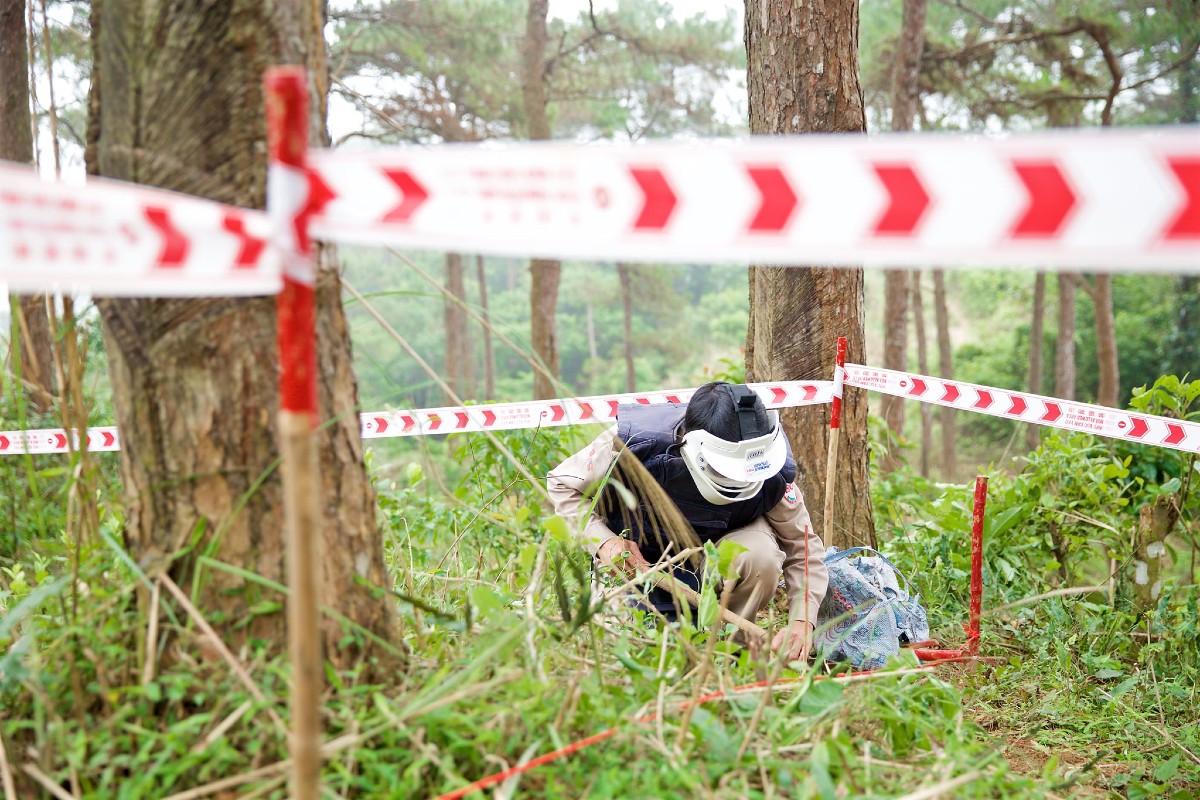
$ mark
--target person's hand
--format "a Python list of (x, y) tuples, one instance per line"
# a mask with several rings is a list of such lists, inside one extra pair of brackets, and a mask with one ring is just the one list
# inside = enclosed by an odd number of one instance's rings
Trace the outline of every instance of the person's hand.
[[(630, 540), (619, 537), (613, 537), (603, 542), (598, 549), (596, 554), (602, 566), (612, 566), (616, 565), (625, 570), (639, 570), (650, 567), (649, 562), (643, 557), (637, 544)], [(624, 558), (620, 557), (625, 554)]]
[(812, 624), (798, 619), (777, 632), (772, 641), (771, 648), (773, 652), (786, 651), (787, 661), (806, 659), (811, 648), (811, 641), (814, 628)]

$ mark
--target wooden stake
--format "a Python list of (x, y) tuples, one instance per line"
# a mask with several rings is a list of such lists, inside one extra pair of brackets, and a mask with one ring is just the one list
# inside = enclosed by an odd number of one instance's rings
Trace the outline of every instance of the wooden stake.
[(826, 548), (832, 544), (833, 528), (833, 513), (835, 486), (835, 480), (840, 440), (840, 424), (844, 378), (844, 368), (847, 342), (845, 337), (839, 337), (837, 341), (834, 381), (834, 389), (831, 407), (829, 446), (827, 460), (823, 522), (823, 542)]
[(306, 226), (312, 200), (306, 163), (308, 118), (308, 94), (306, 74), (302, 67), (280, 67), (269, 70), (264, 78), (270, 161), (268, 212), (272, 215), (283, 260), (283, 285), (277, 301), (281, 401), (278, 424), (284, 500), (288, 586), (288, 636), (292, 668), (291, 729), (290, 746), (292, 765), (291, 796), (297, 800), (318, 800), (320, 795), (321, 739), (320, 698), (322, 690), (323, 666), (318, 622), (316, 532), (319, 521), (319, 484), (316, 431), (317, 401), (315, 311), (315, 268)]

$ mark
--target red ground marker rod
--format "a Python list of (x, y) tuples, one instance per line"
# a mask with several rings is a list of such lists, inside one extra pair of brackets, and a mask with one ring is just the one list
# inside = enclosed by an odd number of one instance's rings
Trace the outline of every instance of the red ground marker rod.
[(988, 480), (986, 476), (977, 476), (975, 485), (972, 521), (970, 596), (967, 650), (970, 655), (977, 655), (979, 646), (983, 587), (982, 570), (984, 521), (987, 498), (987, 488)]
[(833, 514), (835, 479), (840, 433), (840, 423), (842, 408), (842, 400), (845, 372), (845, 362), (847, 343), (846, 337), (838, 337), (836, 350), (833, 395), (831, 403), (829, 449), (828, 449), (823, 521), (823, 542), (826, 547), (830, 546), (833, 532)]
[(315, 319), (315, 269), (307, 227), (311, 199), (307, 169), (308, 91), (306, 72), (300, 67), (279, 67), (268, 70), (264, 78), (269, 157), (267, 204), (283, 261), (282, 289), (277, 299), (277, 326), (280, 367), (280, 410), (278, 422), (287, 546), (286, 557), (288, 584), (288, 635), (292, 669), (291, 723), (290, 749), (292, 759), (291, 796), (299, 800), (318, 800), (320, 793), (320, 699), (323, 675), (318, 623), (316, 533), (319, 516), (319, 486), (316, 442), (317, 404), (317, 369)]

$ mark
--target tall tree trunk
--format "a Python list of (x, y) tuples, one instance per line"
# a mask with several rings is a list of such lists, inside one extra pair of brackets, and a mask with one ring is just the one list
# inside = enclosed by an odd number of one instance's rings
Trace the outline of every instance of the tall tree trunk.
[[(1044, 326), (1046, 274), (1040, 271), (1035, 276), (1033, 299), (1033, 305), (1030, 340), (1029, 369), (1028, 381), (1029, 391), (1034, 394), (1042, 394), (1044, 363)], [(1026, 425), (1026, 447), (1031, 451), (1039, 446), (1041, 425)]]
[[(912, 301), (918, 357), (918, 373), (925, 375), (929, 375), (929, 368), (920, 271), (914, 270), (912, 274)], [(921, 429), (920, 473), (924, 478), (929, 476), (929, 459), (932, 448), (932, 407), (927, 403), (920, 403)]]
[(1108, 274), (1096, 274), (1091, 295), (1093, 301), (1097, 350), (1096, 354), (1099, 381), (1097, 402), (1101, 405), (1117, 408), (1120, 404), (1120, 383), (1118, 350), (1115, 331), (1115, 325), (1112, 295), (1112, 276)]
[[(894, 132), (906, 132), (912, 129), (919, 96), (919, 73), (924, 44), (924, 25), (926, 13), (926, 0), (904, 0), (902, 26), (893, 67), (891, 87), (892, 113), (891, 127)], [(885, 293), (884, 368), (902, 371), (907, 370), (908, 302), (910, 291), (909, 270), (887, 270), (885, 274)], [(885, 394), (881, 400), (881, 411), (890, 432), (898, 439), (904, 436), (905, 399)], [(889, 449), (880, 466), (886, 472), (895, 469), (899, 462), (899, 454)], [(923, 451), (922, 459), (927, 460), (928, 454)], [(920, 281), (915, 272), (913, 281)], [(922, 410), (922, 421), (927, 416)]]
[(626, 378), (625, 391), (630, 392), (635, 392), (636, 376), (632, 336), (633, 298), (632, 293), (632, 270), (629, 264), (617, 263), (623, 312), (623, 344)]
[(1056, 339), (1055, 384), (1055, 397), (1066, 400), (1074, 400), (1076, 380), (1075, 345), (1075, 317), (1076, 313), (1077, 277), (1069, 273), (1059, 273), (1057, 278), (1058, 298), (1058, 327)]
[[(949, 318), (944, 275), (943, 270), (933, 270), (935, 313), (939, 359), (939, 376), (948, 380), (952, 380), (954, 375), (949, 325)], [(942, 429), (942, 468), (944, 479), (954, 481), (957, 470), (956, 453), (956, 420), (954, 408), (942, 407), (939, 412)]]
[[(526, 21), (526, 33), (522, 52), (523, 62), (522, 87), (528, 137), (532, 140), (547, 140), (551, 138), (545, 89), (548, 0), (529, 0)], [(561, 261), (534, 258), (530, 263), (531, 279), (531, 340), (533, 353), (554, 377), (559, 375), (559, 357), (556, 328), (557, 298), (561, 275)], [(534, 371), (534, 393), (536, 398), (552, 398), (558, 394), (552, 380), (540, 371)]]
[(495, 391), (495, 365), (486, 276), (483, 255), (476, 255), (477, 280), (479, 288), (481, 312), (484, 358), (484, 370), (485, 388), (484, 399), (489, 400), (494, 399)]
[(598, 361), (598, 356), (597, 339), (595, 326), (593, 305), (590, 299), (585, 301), (585, 312), (586, 334), (589, 359), (594, 362)]
[[(33, 57), (28, 47), (25, 0), (0, 0), (0, 75), (6, 76), (0, 83), (0, 159), (32, 165), (34, 158), (29, 72)], [(51, 322), (48, 318), (45, 295), (24, 295), (12, 304), (13, 315), (10, 332), (10, 362), (16, 366), (19, 357), (20, 375), (27, 389), (25, 393), (28, 401), (36, 410), (44, 412), (51, 406), (55, 392), (53, 374)]]
[[(865, 130), (863, 101), (858, 78), (858, 3), (854, 0), (832, 0), (826, 3), (795, 3), (790, 0), (747, 0), (745, 18), (750, 130), (755, 134), (826, 132), (861, 132)], [(860, 362), (864, 355), (863, 271), (859, 269), (751, 267), (750, 274), (750, 317), (746, 359), (748, 380), (827, 378), (833, 374), (837, 336), (848, 337), (847, 359)], [(867, 408), (865, 392), (847, 387), (837, 476), (825, 476), (829, 413), (827, 405), (786, 410), (782, 416), (799, 464), (799, 480), (815, 524), (834, 545), (872, 544), (875, 540), (868, 488)], [(835, 482), (834, 521), (827, 527), (822, 505), (827, 478)]]
[[(883, 368), (899, 371), (907, 371), (908, 298), (910, 291), (909, 271), (901, 269), (885, 271), (884, 351)], [(880, 399), (881, 413), (892, 436), (898, 441), (904, 437), (904, 414), (906, 399), (886, 394)], [(880, 464), (880, 470), (890, 473), (900, 465), (898, 445), (896, 449), (889, 447)]]
[[(201, 540), (191, 550), (272, 581), (284, 582), (284, 551), (280, 480), (275, 469), (278, 372), (274, 298), (124, 299), (99, 301), (118, 424), (122, 429), (121, 472), (125, 493), (125, 534), (136, 559), (175, 554), (198, 535)], [(267, 171), (262, 74), (273, 63), (308, 63), (315, 88), (311, 140), (323, 143), (327, 76), (321, 33), (324, 14), (290, 14), (251, 0), (199, 5), (181, 0), (107, 0), (92, 9), (94, 63), (89, 112), (87, 159), (89, 172), (201, 196), (246, 207), (263, 207)], [(316, 292), (320, 415), (329, 422), (319, 432), (322, 518), (318, 545), (322, 570), (318, 601), (379, 636), (390, 636), (396, 619), (377, 525), (373, 490), (365, 468), (357, 414), (358, 397), (333, 250), (324, 247), (319, 254)], [(226, 571), (206, 570), (199, 580), (200, 600), (231, 643), (260, 637), (283, 643), (285, 618), (281, 612), (247, 615), (264, 588)], [(328, 616), (321, 621), (326, 653), (339, 667), (360, 663), (364, 648), (344, 645), (342, 624)], [(179, 582), (190, 581), (196, 569), (194, 554), (174, 560), (169, 569)]]
[[(468, 318), (464, 304), (466, 299), (463, 258), (460, 253), (446, 253), (446, 285), (449, 296), (444, 299), (444, 318), (446, 334), (445, 354), (447, 383), (459, 397), (465, 397), (473, 392), (473, 348), (469, 346)], [(454, 403), (449, 397), (446, 402)]]

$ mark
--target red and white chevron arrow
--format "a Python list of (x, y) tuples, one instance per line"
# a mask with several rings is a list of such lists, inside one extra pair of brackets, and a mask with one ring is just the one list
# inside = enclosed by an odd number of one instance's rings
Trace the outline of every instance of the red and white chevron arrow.
[[(524, 402), (424, 409), (412, 411), (371, 412), (360, 415), (363, 438), (376, 438), (503, 430), (528, 429), (590, 423), (610, 423), (615, 420), (618, 405), (631, 403), (652, 404), (668, 402), (687, 402), (695, 389), (682, 389)], [(797, 381), (750, 384), (769, 408), (776, 408), (829, 403), (832, 397), (833, 383), (826, 381)]]
[(270, 246), (271, 224), (263, 213), (121, 182), (92, 178), (80, 187), (44, 180), (25, 166), (0, 161), (0, 280), (12, 289), (34, 291), (75, 290), (97, 295), (177, 296), (276, 294), (280, 287), (278, 252)]
[(846, 384), (891, 395), (1030, 423), (1193, 452), (1200, 452), (1200, 424), (1008, 390), (883, 369), (847, 364)]
[(626, 147), (531, 143), (506, 146), (454, 145), (313, 153), (310, 161), (323, 207), (312, 216), (313, 235), (329, 240), (517, 255), (653, 261), (918, 265), (953, 267), (1032, 265), (1051, 268), (1200, 271), (1200, 128), (1177, 126), (1158, 129), (1055, 133), (994, 138), (933, 134), (888, 134), (866, 138), (838, 136), (775, 137), (723, 143), (660, 143)]
[[(22, 431), (0, 431), (0, 455), (40, 454), (69, 453), (67, 434), (65, 428)], [(95, 452), (112, 452), (120, 449), (117, 427), (91, 427), (87, 431), (87, 450)], [(79, 438), (72, 432), (73, 449), (79, 449)]]

